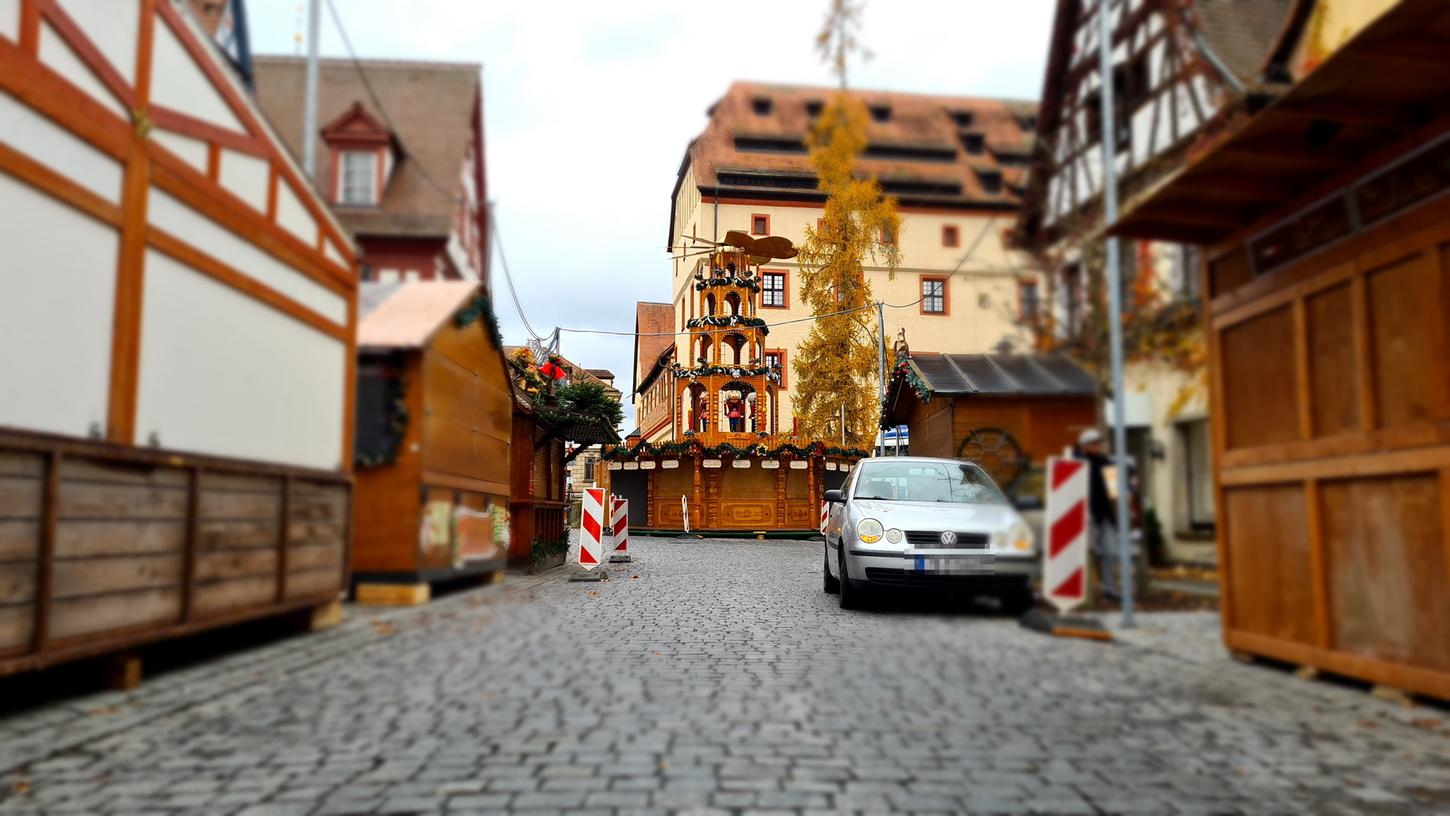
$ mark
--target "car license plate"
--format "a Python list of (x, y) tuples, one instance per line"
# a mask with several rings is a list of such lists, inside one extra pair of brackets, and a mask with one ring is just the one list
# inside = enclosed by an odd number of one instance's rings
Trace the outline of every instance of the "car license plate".
[(915, 560), (915, 570), (922, 572), (940, 574), (989, 574), (994, 572), (994, 557), (990, 555), (965, 555), (953, 557), (927, 556), (917, 556)]

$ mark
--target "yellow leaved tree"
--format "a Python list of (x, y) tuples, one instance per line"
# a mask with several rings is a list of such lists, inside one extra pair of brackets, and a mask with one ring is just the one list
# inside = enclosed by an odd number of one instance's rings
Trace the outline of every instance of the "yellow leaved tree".
[(865, 448), (874, 444), (880, 411), (878, 392), (878, 343), (871, 287), (864, 268), (868, 259), (893, 276), (901, 261), (895, 238), (901, 224), (894, 198), (885, 196), (875, 177), (861, 178), (856, 173), (857, 160), (866, 146), (868, 113), (865, 104), (845, 90), (848, 55), (861, 49), (854, 33), (859, 26), (860, 5), (834, 0), (816, 46), (839, 78), (841, 90), (824, 107), (806, 142), (825, 202), (819, 227), (809, 227), (799, 250), (802, 296), (816, 318), (796, 353), (796, 380), (793, 406), (801, 434), (841, 443), (847, 447)]

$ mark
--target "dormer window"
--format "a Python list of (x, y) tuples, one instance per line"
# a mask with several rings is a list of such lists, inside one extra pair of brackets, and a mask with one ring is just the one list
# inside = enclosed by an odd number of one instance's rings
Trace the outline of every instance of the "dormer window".
[(956, 111), (952, 113), (953, 120), (958, 128), (964, 128), (971, 127), (974, 122), (974, 114), (970, 111)]
[(753, 112), (759, 116), (766, 116), (770, 115), (773, 109), (773, 101), (767, 97), (754, 97), (751, 102)]
[(377, 178), (380, 161), (378, 150), (344, 150), (341, 155), (341, 170), (342, 174), (339, 200), (341, 204), (370, 206), (377, 203)]
[(892, 110), (889, 105), (878, 104), (870, 106), (870, 114), (873, 121), (880, 123), (890, 122)]
[(809, 100), (805, 102), (805, 111), (810, 118), (814, 119), (820, 116), (823, 110), (824, 104), (821, 100)]
[(993, 170), (987, 170), (979, 169), (975, 171), (984, 192), (988, 194), (1000, 194), (1002, 191), (1002, 177), (1001, 173)]
[(393, 143), (388, 131), (381, 121), (366, 110), (360, 102), (355, 102), (322, 130), (321, 135), (331, 152), (330, 167), (331, 200), (340, 205), (372, 207), (380, 205), (388, 176), (394, 164)]
[(962, 139), (963, 145), (967, 153), (973, 155), (980, 155), (984, 153), (985, 149), (985, 138), (983, 133), (968, 133), (962, 135)]

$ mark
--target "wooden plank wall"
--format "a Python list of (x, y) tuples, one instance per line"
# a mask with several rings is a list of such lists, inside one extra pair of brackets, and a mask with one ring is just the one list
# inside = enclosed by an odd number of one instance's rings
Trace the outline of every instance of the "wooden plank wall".
[(158, 464), (156, 455), (130, 459), (125, 453), (97, 456), (60, 450), (81, 447), (83, 443), (59, 443), (54, 451), (0, 449), (0, 674), (70, 656), (105, 651), (108, 644), (132, 643), (310, 602), (321, 603), (335, 598), (345, 585), (348, 546), (349, 486), (338, 478), (313, 479), (271, 469), (266, 473), (246, 473), (246, 464), (233, 469), (214, 463)]
[[(1450, 699), (1450, 408), (1450, 201), (1441, 199), (1283, 270), (1254, 278), (1231, 263), (1211, 265), (1208, 272), (1217, 295), (1209, 305), (1213, 421), (1226, 639), (1230, 646)], [(1240, 244), (1224, 257), (1244, 254)]]

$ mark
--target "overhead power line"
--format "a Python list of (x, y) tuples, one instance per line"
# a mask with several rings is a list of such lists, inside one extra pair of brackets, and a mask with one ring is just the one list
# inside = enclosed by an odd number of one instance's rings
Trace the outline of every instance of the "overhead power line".
[[(530, 336), (536, 341), (542, 343), (545, 339), (533, 329), (526, 317), (508, 266), (500, 234), (492, 206), (487, 206), (486, 209), (491, 240), (498, 253), (500, 264), (503, 270), (506, 284), (522, 324)], [(557, 337), (557, 328), (554, 336)]]
[[(325, 0), (329, 13), (354, 67), (371, 101), (390, 132), (396, 137), (398, 131), (370, 81), (366, 72), (351, 43), (333, 0)], [(413, 166), (424, 181), (451, 203), (458, 199), (455, 194), (433, 179), (416, 155), (410, 153), (399, 137), (394, 139), (404, 158), (411, 160)], [(316, 137), (309, 133), (309, 140)]]

